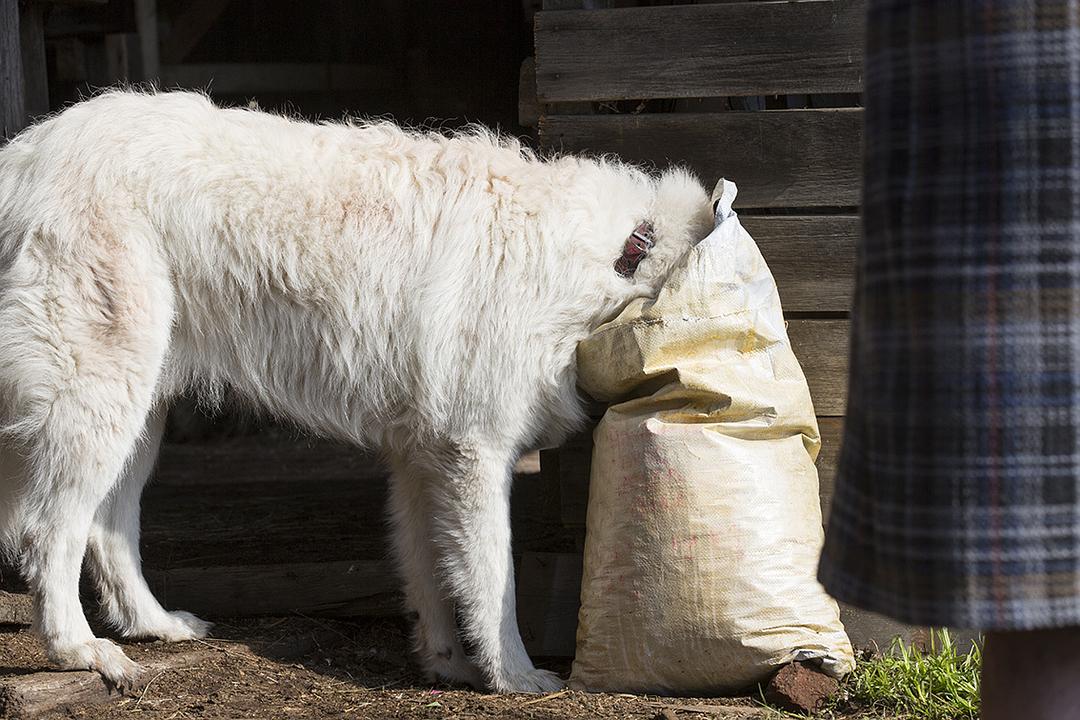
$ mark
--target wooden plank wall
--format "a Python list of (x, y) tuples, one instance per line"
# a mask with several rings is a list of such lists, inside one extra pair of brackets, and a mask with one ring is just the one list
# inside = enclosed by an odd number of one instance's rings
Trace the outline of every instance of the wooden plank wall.
[[(747, 230), (755, 237), (775, 276), (788, 319), (791, 343), (804, 368), (819, 417), (823, 446), (818, 460), (822, 510), (828, 516), (846, 403), (847, 347), (861, 188), (862, 110), (841, 93), (858, 93), (862, 86), (863, 0), (816, 0), (782, 3), (756, 1), (572, 10), (561, 0), (560, 9), (538, 13), (535, 23), (535, 84), (540, 142), (548, 149), (593, 153), (614, 153), (628, 160), (660, 167), (674, 163), (691, 167), (709, 187), (723, 176), (740, 186), (736, 207)], [(529, 649), (536, 654), (572, 654), (581, 566), (580, 553), (529, 553), (522, 560), (522, 620)], [(560, 489), (562, 523), (577, 529), (576, 542), (583, 544), (591, 453), (591, 433), (585, 431), (560, 448), (542, 453), (542, 474)], [(844, 615), (855, 644), (886, 643), (895, 633), (917, 638), (919, 631), (845, 608)]]
[(687, 165), (710, 183), (721, 176), (734, 179), (740, 187), (739, 209), (853, 206), (859, 204), (860, 148), (862, 140), (862, 113), (859, 109), (754, 112), (581, 115), (552, 115), (541, 117), (539, 128), (543, 143), (569, 151), (612, 152), (622, 157), (659, 166), (675, 163)]
[[(740, 189), (736, 207), (747, 230), (755, 237), (775, 276), (789, 321), (789, 336), (806, 372), (827, 447), (819, 463), (824, 487), (831, 483), (835, 454), (828, 451), (839, 437), (846, 400), (847, 339), (861, 188), (862, 111), (859, 107), (814, 109), (813, 95), (858, 92), (862, 84), (862, 45), (864, 5), (863, 0), (812, 0), (792, 3), (743, 2), (540, 12), (535, 21), (535, 85), (542, 110), (537, 127), (542, 145), (553, 150), (617, 154), (628, 160), (660, 166), (676, 163), (691, 167), (709, 186), (722, 176), (734, 180)], [(806, 108), (756, 111), (686, 112), (649, 110), (655, 99), (724, 98), (798, 94)], [(560, 114), (561, 103), (592, 101), (594, 113)], [(621, 99), (638, 101), (630, 112), (604, 112)]]
[[(386, 516), (386, 473), (376, 457), (343, 444), (303, 437), (288, 429), (253, 427), (227, 438), (211, 432), (208, 437), (165, 442), (153, 481), (144, 494), (141, 550), (148, 582), (165, 607), (184, 609), (211, 617), (304, 614), (329, 616), (392, 615), (403, 612), (399, 582), (391, 561)], [(561, 523), (557, 486), (548, 485), (539, 475), (519, 475), (511, 508), (516, 557), (533, 552), (572, 552), (575, 529)]]
[(570, 101), (774, 95), (780, 94), (858, 92), (862, 88), (863, 0), (826, 0), (818, 2), (761, 3), (749, 2), (571, 11), (540, 12), (535, 21), (536, 80), (539, 99), (546, 103)]

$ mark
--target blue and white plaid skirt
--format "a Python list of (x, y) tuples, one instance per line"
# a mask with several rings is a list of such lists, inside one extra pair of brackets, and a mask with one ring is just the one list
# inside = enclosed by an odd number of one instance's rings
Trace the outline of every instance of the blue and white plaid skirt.
[(818, 577), (836, 598), (916, 624), (1014, 630), (1080, 624), (1080, 0), (869, 0), (866, 53), (864, 239), (860, 247), (854, 312), (848, 414), (836, 490)]

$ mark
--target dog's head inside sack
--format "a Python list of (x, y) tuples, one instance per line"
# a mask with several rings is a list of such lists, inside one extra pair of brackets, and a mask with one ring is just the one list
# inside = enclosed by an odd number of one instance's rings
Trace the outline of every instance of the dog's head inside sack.
[(708, 193), (699, 181), (689, 172), (681, 168), (673, 168), (650, 180), (652, 196), (648, 212), (626, 239), (621, 253), (613, 266), (617, 274), (648, 290), (651, 295), (657, 290), (669, 272), (690, 249), (711, 231), (713, 222)]
[(603, 160), (577, 160), (577, 176), (572, 183), (578, 191), (565, 196), (570, 205), (561, 219), (565, 224), (560, 231), (573, 233), (575, 251), (583, 254), (584, 266), (591, 268), (590, 279), (605, 296), (594, 320), (600, 323), (618, 312), (634, 298), (655, 296), (671, 271), (694, 245), (706, 237), (713, 227), (713, 218), (707, 191), (698, 179), (687, 170), (676, 167), (657, 173), (649, 173), (631, 165)]

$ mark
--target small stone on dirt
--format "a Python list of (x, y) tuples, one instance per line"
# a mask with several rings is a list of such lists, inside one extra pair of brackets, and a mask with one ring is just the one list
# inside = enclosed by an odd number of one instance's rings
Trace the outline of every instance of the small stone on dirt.
[(670, 709), (665, 708), (658, 712), (651, 720), (678, 720), (675, 712)]
[(764, 691), (765, 699), (770, 703), (784, 710), (803, 713), (811, 713), (821, 708), (827, 700), (838, 691), (839, 684), (836, 680), (820, 672), (808, 663), (796, 662), (782, 668), (767, 685)]

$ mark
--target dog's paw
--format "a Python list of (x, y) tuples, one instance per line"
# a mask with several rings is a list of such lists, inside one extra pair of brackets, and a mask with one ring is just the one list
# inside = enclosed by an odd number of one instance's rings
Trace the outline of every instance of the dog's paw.
[(159, 612), (151, 616), (152, 622), (145, 619), (130, 624), (127, 629), (121, 629), (122, 634), (128, 639), (153, 638), (168, 642), (176, 642), (202, 638), (208, 635), (212, 624), (197, 617), (190, 613), (182, 611)]
[(185, 640), (200, 639), (208, 636), (213, 624), (203, 620), (188, 612), (182, 611), (173, 611), (168, 613), (172, 623), (171, 633), (167, 635), (157, 635), (160, 639), (172, 642)]
[(97, 671), (103, 676), (107, 683), (123, 693), (133, 692), (138, 686), (143, 673), (143, 668), (127, 657), (119, 646), (106, 639), (95, 638), (89, 641), (75, 645), (53, 649), (48, 655), (60, 668), (69, 670), (86, 669)]
[(501, 693), (545, 693), (557, 691), (565, 688), (565, 683), (556, 673), (546, 670), (533, 668), (527, 671), (511, 675), (497, 676), (491, 684), (494, 691)]
[(484, 690), (487, 685), (482, 675), (475, 665), (470, 661), (460, 647), (455, 652), (450, 650), (427, 659), (424, 663), (424, 669), (425, 677), (428, 682), (443, 682), (451, 684), (466, 685), (477, 690)]

